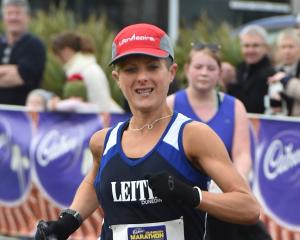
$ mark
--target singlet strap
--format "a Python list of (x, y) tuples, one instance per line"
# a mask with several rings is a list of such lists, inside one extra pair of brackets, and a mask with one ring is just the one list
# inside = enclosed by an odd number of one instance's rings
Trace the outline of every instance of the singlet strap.
[(106, 155), (106, 154), (111, 148), (117, 144), (117, 134), (119, 129), (122, 125), (123, 124), (125, 123), (123, 122), (119, 122), (115, 127), (110, 130), (109, 131), (107, 134), (107, 138), (104, 151), (103, 154), (103, 156)]

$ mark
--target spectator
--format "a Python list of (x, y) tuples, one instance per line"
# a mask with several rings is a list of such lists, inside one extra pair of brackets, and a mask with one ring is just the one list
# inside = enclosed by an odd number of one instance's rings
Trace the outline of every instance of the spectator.
[(275, 84), (278, 86), (279, 82), (282, 86), (283, 87), (278, 88), (278, 92), (284, 91), (285, 94), (290, 97), (293, 98), (293, 104), (291, 112), (292, 117), (293, 116), (300, 116), (300, 79), (298, 78), (291, 77), (291, 76), (284, 72), (278, 72), (278, 73), (269, 78), (269, 82), (271, 85)]
[(47, 111), (48, 109), (47, 104), (48, 106), (48, 102), (50, 102), (52, 98), (56, 97), (53, 93), (43, 89), (35, 89), (31, 91), (30, 91), (26, 99), (26, 108), (27, 114), (30, 118), (32, 122), (33, 132), (35, 134), (38, 130), (39, 121), (40, 117), (40, 112)]
[(235, 83), (229, 85), (228, 93), (236, 97), (242, 101), (246, 108), (247, 112), (254, 113), (265, 113), (264, 98), (268, 91), (268, 87), (267, 80), (269, 76), (273, 75), (275, 71), (268, 56), (267, 34), (264, 28), (256, 25), (249, 25), (243, 29), (240, 35), (241, 49), (244, 60), (238, 65), (236, 69), (237, 78)]
[(29, 6), (27, 0), (2, 0), (2, 12), (5, 35), (0, 38), (0, 104), (25, 105), (27, 95), (32, 90), (39, 87), (43, 76), (46, 58), (46, 53), (44, 45), (39, 39), (28, 33), (29, 18)]
[[(215, 46), (212, 44), (195, 44), (189, 54), (188, 59), (184, 67), (184, 71), (188, 81), (188, 87), (168, 97), (167, 100), (170, 107), (179, 112), (197, 121), (203, 122), (212, 128), (219, 136), (223, 142), (229, 155), (230, 155), (234, 165), (240, 174), (247, 179), (251, 169), (251, 163), (249, 125), (245, 108), (239, 100), (215, 89), (222, 76), (222, 64)], [(206, 234), (208, 240), (231, 239), (229, 240), (252, 239), (257, 240), (261, 239), (266, 240), (271, 240), (269, 236), (261, 222), (255, 225), (245, 226), (225, 222), (218, 219), (209, 214), (207, 220)], [(217, 185), (212, 180), (210, 187), (210, 192), (220, 193), (221, 191)], [(249, 237), (253, 234), (254, 230), (256, 234), (255, 237)]]
[(219, 81), (219, 84), (222, 91), (227, 92), (228, 88), (228, 87), (230, 84), (234, 84), (236, 80), (236, 72), (235, 68), (231, 63), (227, 62), (222, 62), (221, 65), (221, 77)]
[(28, 95), (26, 101), (26, 106), (27, 110), (32, 111), (44, 111), (48, 110), (48, 106), (47, 108), (48, 103), (51, 99), (55, 97), (55, 96), (53, 93), (43, 89), (33, 89)]
[[(285, 73), (291, 77), (300, 78), (300, 37), (298, 32), (294, 29), (285, 29), (279, 33), (277, 41), (276, 51), (275, 55), (277, 61), (276, 70), (280, 72), (274, 75), (269, 79), (271, 82), (275, 79), (279, 77), (283, 77), (281, 72)], [(275, 114), (293, 115), (293, 107), (294, 97), (297, 102), (297, 97), (288, 90), (288, 92), (284, 90), (280, 82), (270, 84), (269, 89), (269, 99), (270, 97), (268, 113)]]
[(64, 85), (63, 92), (63, 100), (60, 100), (60, 98), (56, 97), (51, 100), (48, 105), (50, 110), (57, 111), (74, 112), (72, 111), (79, 112), (97, 112), (99, 107), (95, 104), (90, 102), (87, 102), (87, 91), (86, 86), (82, 80), (83, 79), (77, 79), (69, 81)]
[(64, 65), (63, 68), (68, 78), (72, 78), (72, 76), (77, 74), (81, 75), (86, 86), (87, 90), (87, 96), (88, 102), (98, 105), (98, 111), (103, 112), (123, 112), (122, 108), (113, 100), (111, 96), (109, 84), (105, 74), (100, 65), (96, 61), (96, 57), (92, 54), (94, 54), (94, 49), (92, 45), (90, 40), (81, 36), (76, 33), (68, 32), (64, 32), (60, 34), (55, 36), (52, 41), (52, 48), (54, 52), (58, 57)]

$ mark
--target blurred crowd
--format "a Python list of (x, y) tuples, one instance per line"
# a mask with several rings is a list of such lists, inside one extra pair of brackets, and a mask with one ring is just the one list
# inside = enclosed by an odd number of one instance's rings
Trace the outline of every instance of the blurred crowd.
[[(25, 105), (31, 110), (44, 111), (58, 111), (101, 112), (104, 119), (109, 126), (109, 112), (121, 113), (130, 111), (125, 99), (120, 105), (115, 102), (111, 95), (109, 83), (106, 75), (102, 68), (97, 62), (94, 51), (94, 47), (90, 39), (75, 32), (62, 32), (52, 37), (51, 42), (52, 51), (60, 62), (65, 75), (62, 97), (41, 88), (47, 59), (46, 48), (38, 36), (34, 36), (29, 32), (30, 16), (30, 6), (26, 0), (2, 0), (2, 7), (4, 32), (0, 40), (0, 104)], [(276, 46), (269, 46), (268, 41), (268, 33), (262, 27), (255, 25), (248, 25), (240, 33), (240, 45), (243, 61), (235, 66), (228, 62), (222, 62), (222, 74), (218, 86), (221, 90), (241, 100), (245, 106), (248, 113), (294, 116), (300, 116), (300, 104), (299, 99), (300, 83), (299, 79), (300, 71), (299, 61), (300, 57), (300, 37), (297, 29), (284, 29), (278, 34)], [(169, 94), (180, 90), (180, 84), (175, 80), (171, 86)]]

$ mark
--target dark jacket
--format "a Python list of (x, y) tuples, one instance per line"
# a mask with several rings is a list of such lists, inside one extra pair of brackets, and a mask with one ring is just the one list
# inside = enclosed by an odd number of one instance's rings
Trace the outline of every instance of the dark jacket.
[(229, 85), (228, 94), (234, 96), (242, 101), (246, 108), (247, 112), (252, 113), (264, 113), (265, 109), (264, 104), (264, 96), (268, 93), (268, 89), (267, 78), (275, 74), (275, 70), (272, 65), (270, 60), (266, 55), (258, 63), (249, 65), (243, 62), (236, 67), (237, 75), (236, 83)]
[[(11, 52), (7, 64), (16, 64), (20, 75), (24, 81), (24, 85), (17, 87), (0, 88), (0, 104), (25, 105), (26, 98), (29, 92), (34, 89), (39, 87), (42, 80), (45, 66), (46, 58), (46, 52), (44, 44), (37, 38), (27, 33), (22, 36), (11, 48)], [(5, 51), (7, 51), (8, 45), (4, 36), (0, 40), (0, 64), (5, 64), (4, 60), (5, 56)]]

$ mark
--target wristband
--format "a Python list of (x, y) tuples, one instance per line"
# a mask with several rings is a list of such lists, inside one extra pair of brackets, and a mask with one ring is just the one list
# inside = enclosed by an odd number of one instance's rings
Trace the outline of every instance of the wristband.
[(65, 214), (69, 214), (73, 216), (78, 222), (79, 226), (82, 224), (83, 220), (79, 212), (71, 209), (63, 209), (60, 213), (60, 218), (62, 218)]
[(199, 194), (199, 204), (201, 204), (202, 200), (202, 192), (200, 188), (196, 186), (192, 187), (197, 190)]

